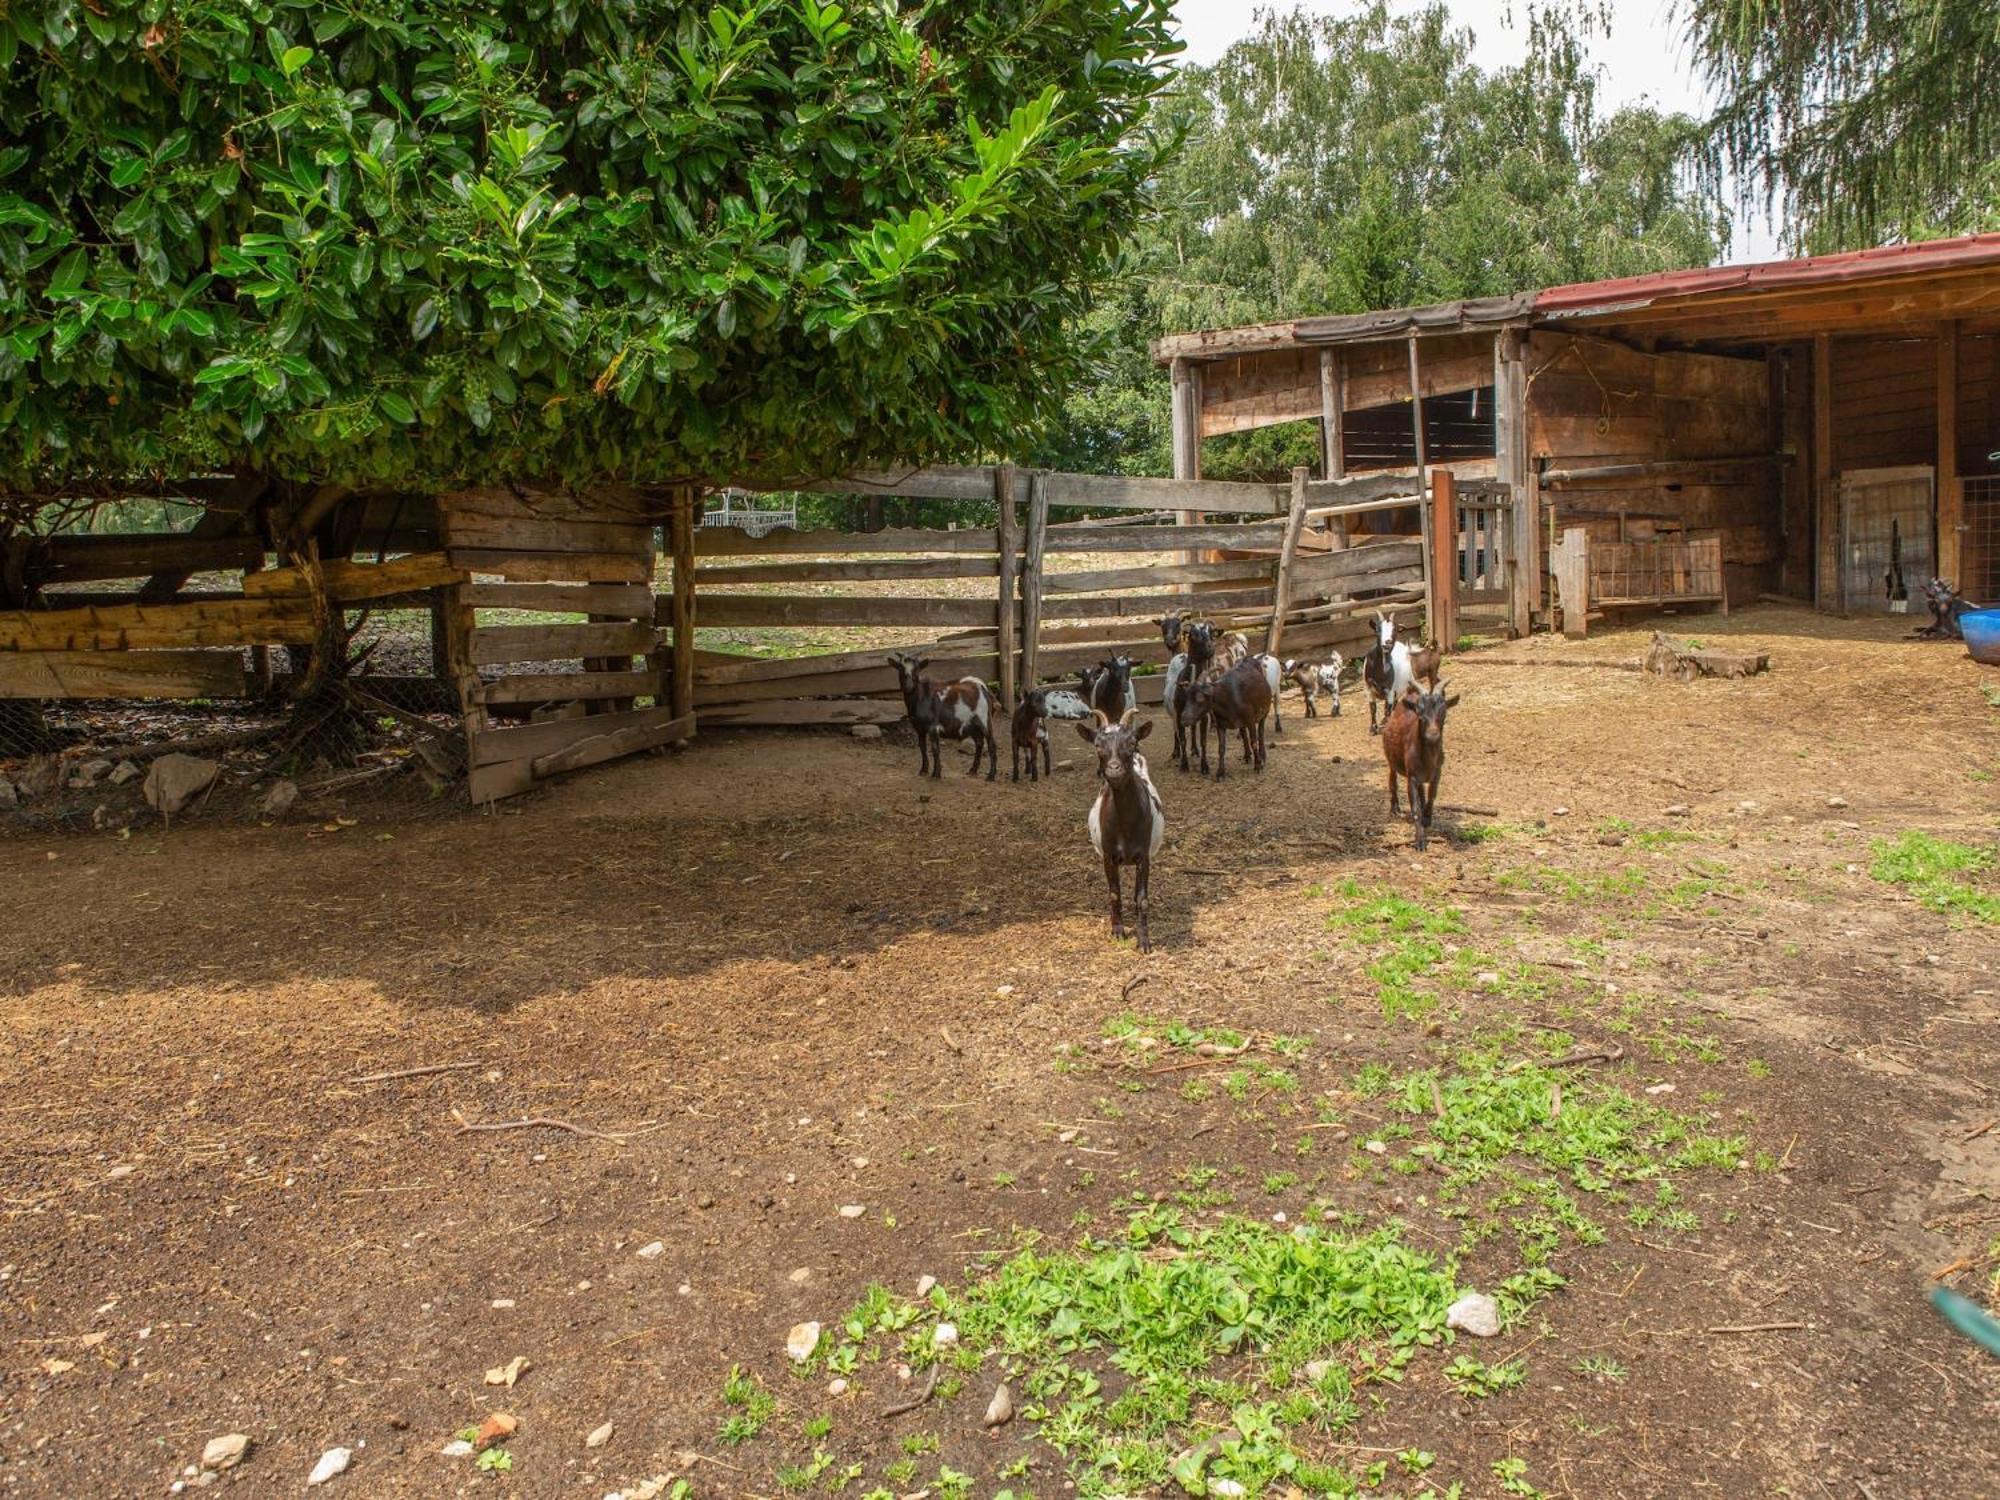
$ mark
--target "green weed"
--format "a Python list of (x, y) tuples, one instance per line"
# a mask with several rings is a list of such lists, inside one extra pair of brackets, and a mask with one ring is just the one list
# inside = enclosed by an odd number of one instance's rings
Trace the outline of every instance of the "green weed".
[(1913, 830), (1894, 840), (1876, 840), (1871, 846), (1870, 874), (1876, 881), (1907, 886), (1922, 904), (1941, 913), (1962, 912), (1982, 922), (2000, 924), (2000, 898), (1953, 877), (1983, 874), (1994, 866), (1993, 851), (1938, 838)]

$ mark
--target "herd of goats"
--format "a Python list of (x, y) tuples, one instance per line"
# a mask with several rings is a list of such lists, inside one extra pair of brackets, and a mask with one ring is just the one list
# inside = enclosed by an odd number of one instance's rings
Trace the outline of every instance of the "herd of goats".
[[(1036, 686), (1024, 692), (1010, 720), (1014, 780), (1019, 781), (1024, 757), (1031, 782), (1053, 768), (1048, 721), (1071, 721), (1097, 754), (1098, 788), (1087, 819), (1091, 843), (1104, 863), (1113, 938), (1124, 937), (1121, 869), (1133, 865), (1137, 948), (1150, 952), (1147, 916), (1150, 863), (1165, 834), (1164, 806), (1139, 745), (1152, 731), (1153, 721), (1138, 721), (1132, 657), (1118, 654), (1083, 672), (1078, 691)], [(1244, 761), (1259, 772), (1265, 767), (1265, 719), (1282, 735), (1280, 693), (1287, 681), (1300, 689), (1308, 718), (1317, 716), (1319, 696), (1330, 693), (1330, 713), (1338, 716), (1343, 660), (1337, 651), (1324, 660), (1285, 660), (1252, 651), (1245, 635), (1175, 612), (1157, 621), (1169, 655), (1162, 698), (1174, 733), (1173, 758), (1184, 773), (1196, 756), (1203, 776), (1210, 773), (1210, 731), (1215, 739), (1214, 777), (1223, 779), (1229, 735), (1236, 734)], [(1417, 849), (1426, 847), (1443, 766), (1446, 711), (1456, 700), (1440, 679), (1443, 652), (1437, 645), (1415, 648), (1397, 639), (1394, 618), (1378, 611), (1374, 619), (1376, 639), (1359, 666), (1369, 700), (1371, 735), (1379, 733), (1388, 767), (1390, 811), (1400, 814), (1399, 778), (1404, 785)], [(970, 775), (977, 775), (983, 758), (989, 782), (997, 777), (997, 705), (987, 683), (974, 675), (941, 682), (923, 675), (929, 657), (896, 653), (886, 658), (895, 669), (920, 756), (920, 775), (941, 776), (941, 741), (967, 741), (974, 747)]]

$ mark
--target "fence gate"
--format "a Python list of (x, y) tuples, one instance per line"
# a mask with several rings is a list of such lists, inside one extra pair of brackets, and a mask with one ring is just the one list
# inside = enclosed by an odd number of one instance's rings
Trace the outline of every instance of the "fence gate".
[(1844, 609), (1890, 612), (1899, 574), (1901, 598), (1916, 601), (1933, 571), (1934, 477), (1929, 465), (1844, 471), (1839, 486), (1842, 539), (1842, 600)]

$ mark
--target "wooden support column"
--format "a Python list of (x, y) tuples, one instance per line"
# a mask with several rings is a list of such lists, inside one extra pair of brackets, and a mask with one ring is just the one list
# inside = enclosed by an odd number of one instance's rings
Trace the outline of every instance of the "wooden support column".
[(1286, 616), (1291, 604), (1294, 566), (1307, 508), (1307, 486), (1310, 472), (1305, 466), (1293, 467), (1291, 475), (1291, 497), (1288, 519), (1282, 542), (1275, 584), (1273, 611), (1264, 650), (1274, 655), (1279, 651)]
[[(1345, 374), (1343, 355), (1337, 349), (1321, 350), (1319, 361), (1321, 405), (1322, 477), (1329, 480), (1345, 478), (1344, 433)], [(1347, 524), (1345, 518), (1332, 518), (1328, 527), (1335, 550), (1344, 549), (1348, 543)]]
[(1538, 492), (1529, 462), (1527, 407), (1528, 391), (1520, 330), (1504, 329), (1495, 336), (1495, 424), (1497, 477), (1508, 486), (1511, 505), (1504, 573), (1509, 600), (1508, 632), (1518, 639), (1530, 634), (1540, 594)]
[(1826, 332), (1816, 334), (1813, 344), (1812, 472), (1817, 564), (1815, 598), (1818, 608), (1846, 612), (1844, 577), (1845, 528), (1835, 484), (1832, 430), (1831, 338)]
[(1967, 529), (1963, 516), (1963, 489), (1958, 470), (1958, 427), (1960, 326), (1957, 320), (1947, 320), (1940, 325), (1937, 342), (1936, 576), (1956, 586), (1962, 582), (1962, 541)]
[(668, 529), (672, 566), (672, 639), (670, 705), (674, 719), (691, 716), (694, 712), (695, 638), (697, 612), (694, 537), (695, 492), (693, 486), (680, 486), (673, 492)]
[(1551, 550), (1551, 565), (1561, 609), (1561, 628), (1565, 639), (1583, 639), (1587, 637), (1589, 558), (1589, 533), (1585, 528), (1567, 528), (1559, 545)]
[[(1182, 480), (1201, 479), (1202, 397), (1200, 368), (1181, 358), (1175, 358), (1171, 364), (1172, 399), (1171, 418), (1173, 477)], [(1183, 525), (1200, 524), (1201, 512), (1182, 509), (1176, 513), (1177, 523)], [(1187, 563), (1201, 561), (1201, 554), (1191, 551), (1182, 554), (1181, 561)]]
[(1046, 471), (1036, 471), (1030, 477), (1028, 534), (1022, 585), (1022, 662), (1019, 687), (1024, 692), (1036, 686), (1039, 679), (1039, 641), (1041, 628), (1042, 586), (1048, 512), (1048, 476)]
[(1454, 474), (1447, 468), (1440, 468), (1431, 475), (1430, 510), (1431, 566), (1432, 596), (1427, 601), (1427, 614), (1434, 642), (1448, 651), (1453, 649), (1458, 637), (1458, 605), (1457, 592), (1459, 528)]
[(1017, 668), (1017, 625), (1018, 621), (1017, 578), (1018, 525), (1013, 494), (1015, 471), (1013, 464), (1003, 463), (995, 466), (993, 482), (998, 515), (997, 540), (999, 574), (996, 611), (999, 695), (1002, 713), (1011, 715), (1016, 702)]
[(1426, 498), (1429, 488), (1420, 375), (1420, 361), (1417, 336), (1412, 333), (1407, 342), (1409, 387), (1413, 428), (1415, 466), (1418, 480), (1420, 532), (1423, 541), (1422, 558), (1427, 627), (1434, 640), (1438, 639), (1438, 617), (1435, 611), (1436, 589), (1433, 564), (1433, 530), (1431, 507)]

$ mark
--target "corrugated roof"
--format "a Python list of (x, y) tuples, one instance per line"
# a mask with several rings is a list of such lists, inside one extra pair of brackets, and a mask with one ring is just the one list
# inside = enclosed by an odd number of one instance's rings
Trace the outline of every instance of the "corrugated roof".
[(1557, 286), (1532, 295), (1532, 309), (1536, 315), (1554, 315), (1642, 305), (1665, 298), (1743, 291), (1794, 289), (2000, 263), (2000, 232), (1772, 262), (1692, 269)]

